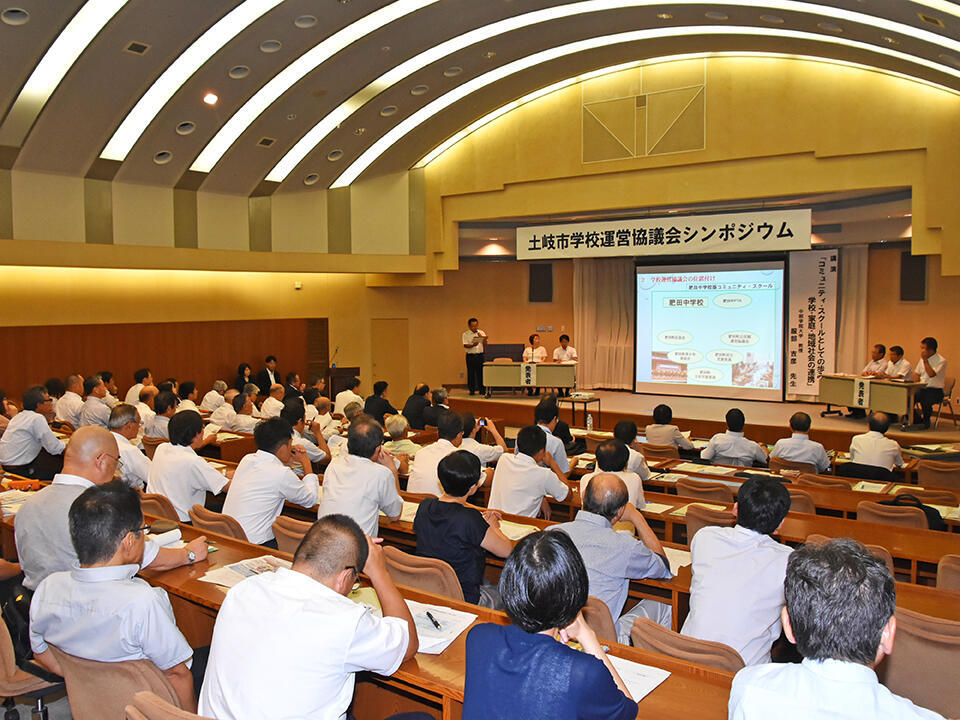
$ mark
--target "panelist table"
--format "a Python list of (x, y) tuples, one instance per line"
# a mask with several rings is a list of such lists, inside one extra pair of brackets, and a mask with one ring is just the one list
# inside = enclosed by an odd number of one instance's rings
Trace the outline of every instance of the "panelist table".
[(483, 383), (486, 389), (486, 397), (490, 397), (493, 388), (540, 387), (555, 388), (574, 388), (576, 383), (576, 363), (518, 363), (488, 362), (483, 365)]
[[(915, 382), (901, 382), (869, 378), (869, 398), (868, 409), (883, 412), (899, 417), (906, 416), (901, 428), (905, 430), (909, 429), (916, 393), (919, 389), (925, 387), (925, 383)], [(829, 409), (831, 405), (854, 407), (854, 389), (856, 381), (862, 379), (856, 376), (832, 374), (834, 375), (823, 375), (820, 380), (818, 402), (827, 404), (828, 410), (821, 412), (821, 416), (841, 411)]]

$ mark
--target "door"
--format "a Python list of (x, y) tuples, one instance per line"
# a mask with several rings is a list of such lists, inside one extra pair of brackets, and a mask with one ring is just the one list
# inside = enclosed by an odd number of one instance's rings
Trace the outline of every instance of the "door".
[(388, 384), (387, 396), (393, 406), (400, 410), (411, 391), (409, 361), (409, 323), (407, 318), (371, 319), (371, 355), (373, 376), (368, 380), (364, 378), (365, 394), (372, 394), (373, 383), (384, 379)]

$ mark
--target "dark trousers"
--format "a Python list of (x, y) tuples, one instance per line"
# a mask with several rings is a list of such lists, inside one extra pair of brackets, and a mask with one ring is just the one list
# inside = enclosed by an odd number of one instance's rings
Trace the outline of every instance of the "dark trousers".
[(54, 476), (62, 471), (63, 463), (63, 454), (52, 455), (42, 448), (37, 457), (28, 464), (19, 466), (6, 466), (4, 469), (11, 473), (38, 480), (51, 480)]
[(943, 389), (937, 388), (926, 387), (919, 390), (916, 394), (916, 401), (920, 404), (922, 416), (921, 420), (925, 425), (929, 427), (932, 414), (933, 405), (939, 403), (943, 400), (944, 394)]
[(194, 683), (194, 694), (198, 700), (202, 686), (209, 657), (210, 645), (193, 649), (193, 656), (190, 670)]
[(477, 392), (481, 393), (485, 392), (482, 381), (483, 365), (485, 361), (484, 353), (466, 353), (467, 381), (470, 394)]
[(278, 549), (278, 542), (275, 537), (274, 539), (261, 543), (260, 545), (267, 548), (274, 549)]

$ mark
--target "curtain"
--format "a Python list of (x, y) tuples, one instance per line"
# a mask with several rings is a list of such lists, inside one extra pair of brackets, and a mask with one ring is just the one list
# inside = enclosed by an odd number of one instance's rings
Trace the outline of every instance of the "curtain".
[(573, 343), (579, 355), (578, 386), (582, 388), (633, 389), (634, 345), (634, 299), (635, 267), (632, 258), (624, 259), (574, 259), (574, 287), (573, 295), (576, 336)]
[(868, 348), (867, 317), (868, 246), (864, 245), (840, 247), (839, 308), (840, 318), (837, 348), (836, 368), (837, 372), (859, 372), (865, 363), (865, 358)]

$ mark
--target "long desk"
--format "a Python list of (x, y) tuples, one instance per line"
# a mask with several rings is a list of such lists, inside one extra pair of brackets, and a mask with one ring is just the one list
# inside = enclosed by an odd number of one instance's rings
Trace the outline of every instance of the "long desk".
[[(870, 378), (869, 409), (889, 413), (896, 417), (907, 416), (902, 426), (904, 430), (908, 429), (913, 410), (916, 393), (920, 388), (925, 387), (925, 383), (913, 382), (896, 382), (888, 380), (881, 380)], [(854, 387), (857, 377), (842, 375), (823, 375), (820, 380), (818, 402), (828, 404), (828, 412), (837, 412), (829, 410), (829, 405), (854, 406)]]
[(556, 363), (545, 362), (536, 364), (536, 375), (535, 382), (525, 383), (524, 378), (524, 367), (528, 363), (506, 363), (488, 362), (483, 365), (483, 382), (488, 398), (493, 388), (539, 387), (573, 388), (576, 384), (576, 364)]

